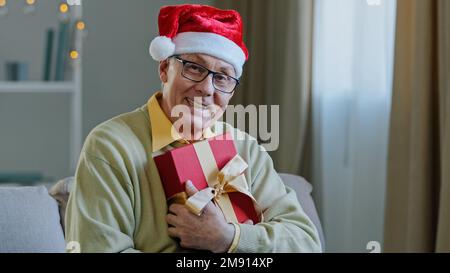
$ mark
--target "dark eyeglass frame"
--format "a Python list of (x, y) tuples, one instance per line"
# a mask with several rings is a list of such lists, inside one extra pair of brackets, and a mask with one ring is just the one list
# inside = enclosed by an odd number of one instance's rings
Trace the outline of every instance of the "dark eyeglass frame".
[[(213, 77), (212, 83), (215, 89), (225, 94), (229, 95), (233, 94), (238, 86), (239, 86), (240, 82), (239, 80), (231, 76), (227, 75), (223, 73), (212, 71), (205, 67), (197, 63), (190, 61), (185, 60), (176, 55), (171, 57), (173, 57), (173, 58), (181, 63), (182, 63), (183, 67), (182, 73), (181, 73), (183, 77), (194, 82), (195, 82), (199, 83), (203, 81), (212, 73)], [(194, 80), (188, 77), (184, 74), (184, 69), (187, 64), (192, 64), (198, 66), (203, 69), (204, 69), (208, 72), (202, 80)], [(222, 75), (229, 78), (233, 79), (236, 83), (232, 91), (228, 92), (217, 88), (214, 82), (214, 77), (217, 75)]]

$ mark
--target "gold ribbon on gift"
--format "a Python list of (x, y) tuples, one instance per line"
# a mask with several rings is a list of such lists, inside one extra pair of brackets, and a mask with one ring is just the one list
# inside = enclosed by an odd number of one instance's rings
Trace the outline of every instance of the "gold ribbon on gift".
[(262, 222), (262, 214), (256, 201), (248, 189), (248, 185), (245, 177), (243, 173), (248, 167), (247, 163), (241, 158), (238, 154), (233, 158), (220, 170), (218, 168), (212, 151), (208, 142), (207, 141), (203, 141), (194, 144), (194, 148), (200, 161), (201, 167), (206, 178), (209, 187), (206, 188), (200, 191), (188, 198), (185, 204), (190, 211), (199, 216), (207, 204), (212, 200), (215, 202), (222, 211), (227, 221), (231, 223), (238, 223), (238, 221), (235, 214), (228, 193), (239, 192), (246, 195), (252, 199), (256, 212)]
[(186, 192), (182, 191), (184, 192), (182, 192), (175, 194), (167, 199), (168, 206), (172, 205), (173, 204), (179, 204), (184, 205), (189, 197)]

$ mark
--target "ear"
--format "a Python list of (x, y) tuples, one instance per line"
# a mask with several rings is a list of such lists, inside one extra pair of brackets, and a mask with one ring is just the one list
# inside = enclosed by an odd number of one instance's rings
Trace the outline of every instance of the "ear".
[(169, 59), (165, 59), (167, 60), (160, 61), (159, 66), (159, 72), (160, 80), (164, 83), (166, 83), (168, 80), (168, 72), (170, 63)]

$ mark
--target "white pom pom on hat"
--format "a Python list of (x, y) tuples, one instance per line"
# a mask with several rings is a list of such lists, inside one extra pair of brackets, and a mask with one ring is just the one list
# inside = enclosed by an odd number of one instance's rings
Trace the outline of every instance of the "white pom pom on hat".
[(174, 55), (176, 46), (172, 41), (171, 39), (165, 36), (158, 36), (152, 40), (149, 50), (150, 54), (154, 60), (159, 61), (160, 61), (164, 60), (173, 55)]

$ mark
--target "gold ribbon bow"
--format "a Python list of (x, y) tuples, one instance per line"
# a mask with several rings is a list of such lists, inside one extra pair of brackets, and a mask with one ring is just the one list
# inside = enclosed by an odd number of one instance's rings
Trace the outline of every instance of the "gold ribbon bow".
[(248, 167), (247, 163), (238, 155), (236, 155), (217, 173), (216, 178), (211, 181), (208, 179), (208, 187), (198, 192), (186, 200), (186, 204), (185, 204), (190, 211), (196, 215), (200, 215), (207, 204), (212, 200), (217, 204), (224, 214), (227, 221), (233, 223), (239, 223), (235, 215), (228, 193), (239, 192), (246, 195), (251, 198), (258, 216), (262, 219), (262, 215), (256, 201), (249, 191), (246, 179), (243, 173)]

